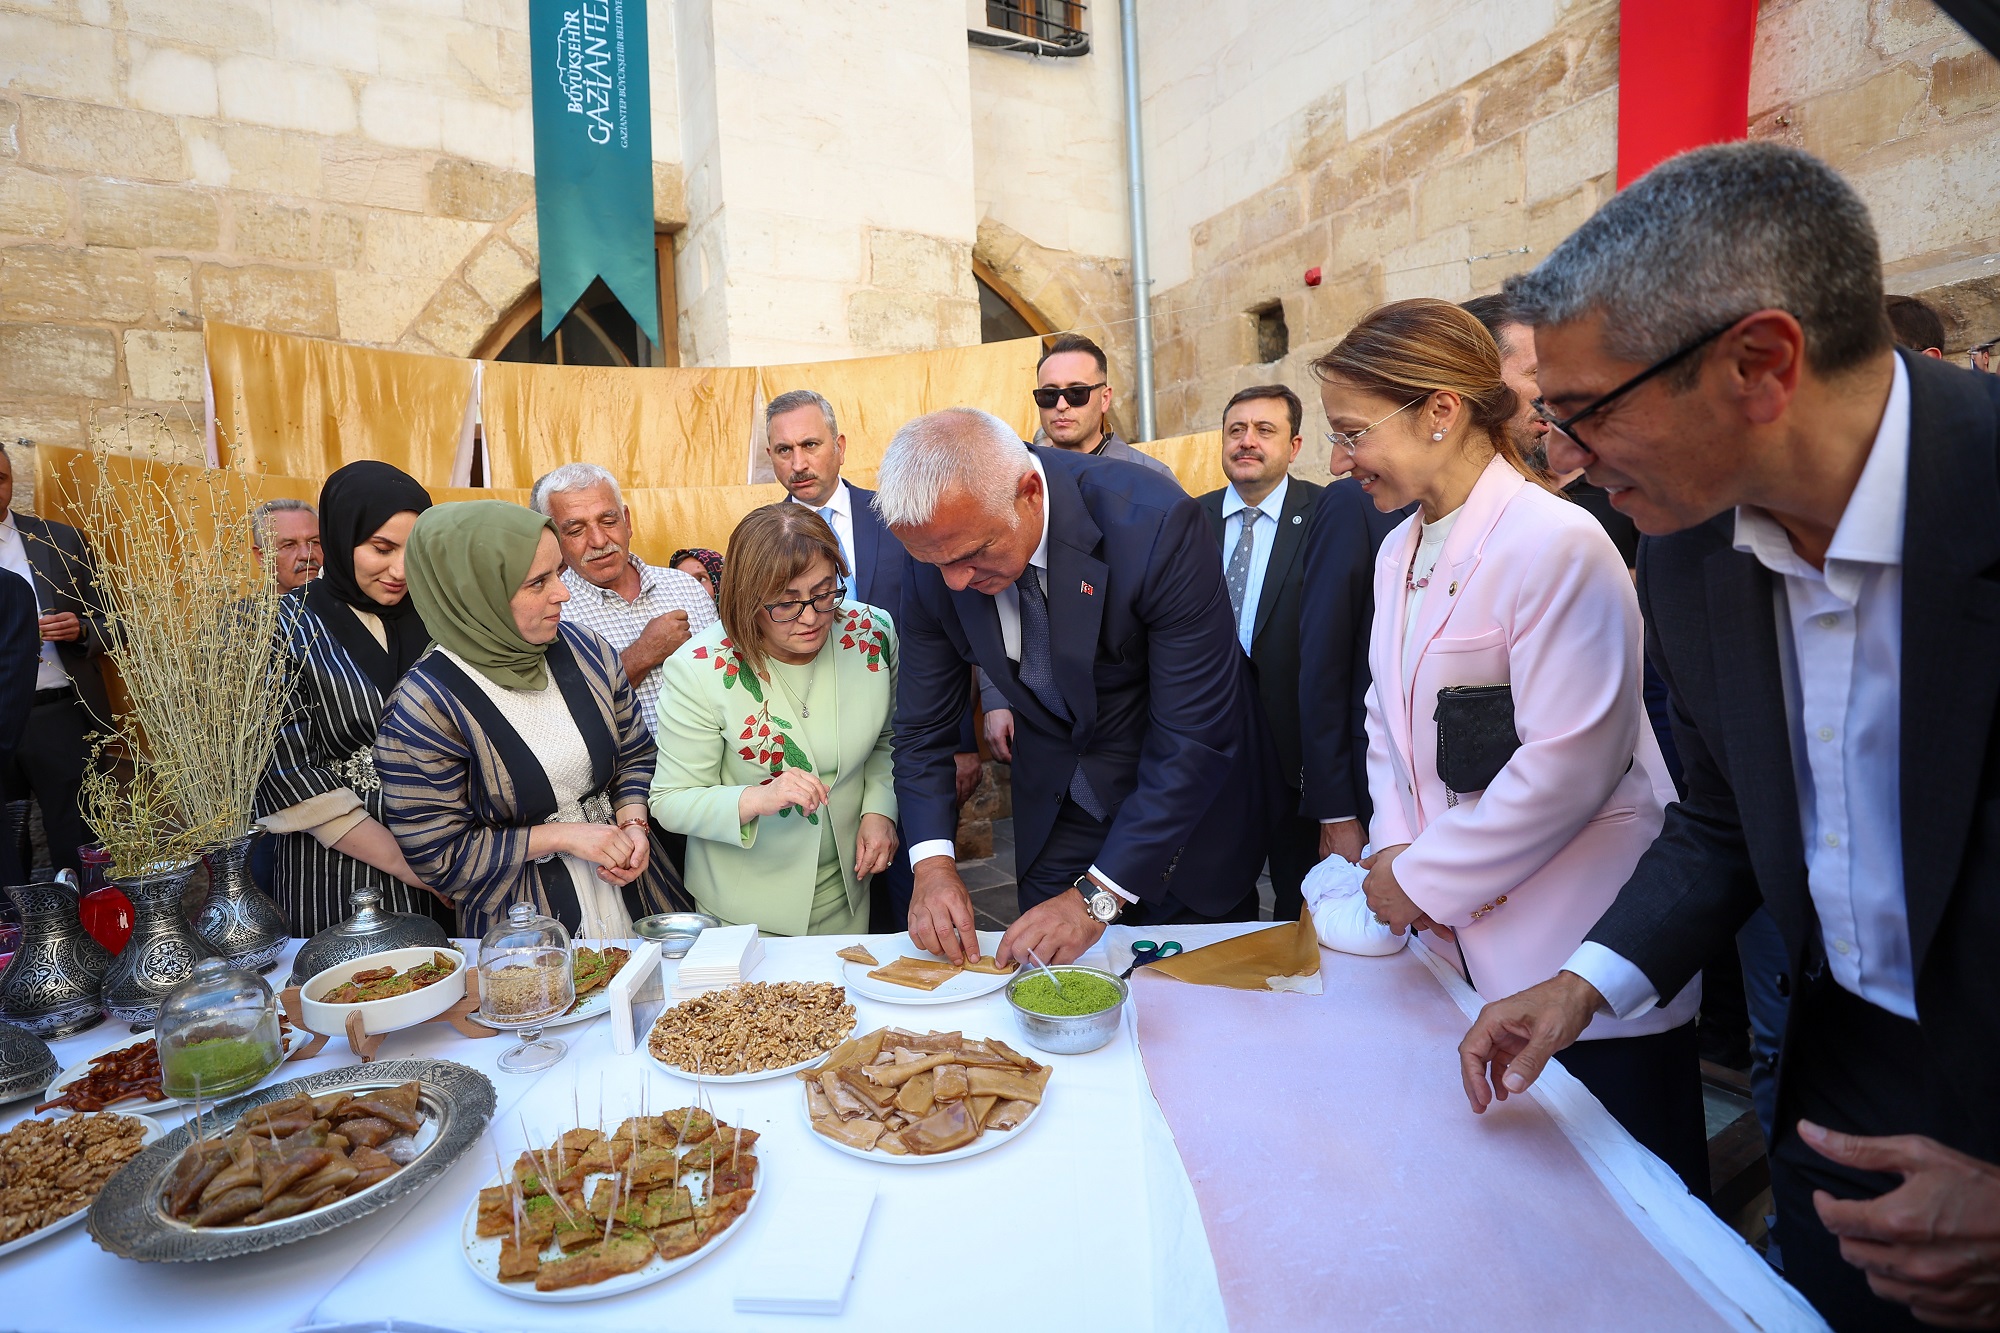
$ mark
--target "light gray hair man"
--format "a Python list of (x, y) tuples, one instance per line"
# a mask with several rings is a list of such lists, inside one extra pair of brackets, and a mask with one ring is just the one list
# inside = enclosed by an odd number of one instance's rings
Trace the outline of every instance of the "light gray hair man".
[(261, 502), (252, 512), (253, 547), (259, 558), (272, 561), (273, 582), (280, 592), (289, 592), (317, 578), (322, 566), (319, 517), (313, 505), (301, 499), (282, 497)]
[(1880, 251), (1866, 206), (1836, 171), (1796, 148), (1755, 142), (1703, 148), (1669, 160), (1616, 196), (1506, 293), (1534, 328), (1552, 469), (1583, 468), (1647, 534), (1638, 574), (1650, 656), (1671, 691), (1687, 791), (1602, 918), (1555, 978), (1487, 1005), (1460, 1046), (1462, 1076), (1474, 1110), (1521, 1090), (1602, 1011), (1633, 1019), (1682, 987), (1764, 905), (1782, 934), (1789, 1002), (1770, 1162), (1786, 1278), (1841, 1328), (2000, 1327), (2000, 995), (1991, 945), (2000, 928), (2000, 746), (1992, 725), (2000, 710), (2000, 383), (1893, 346), (1883, 307)]
[(598, 464), (579, 462), (562, 465), (537, 480), (531, 493), (532, 507), (553, 521), (566, 565), (562, 576), (572, 595), (563, 607), (563, 617), (595, 631), (619, 651), (648, 729), (655, 729), (661, 664), (690, 637), (718, 619), (716, 609), (703, 583), (676, 569), (650, 566), (631, 552), (632, 524), (617, 478)]

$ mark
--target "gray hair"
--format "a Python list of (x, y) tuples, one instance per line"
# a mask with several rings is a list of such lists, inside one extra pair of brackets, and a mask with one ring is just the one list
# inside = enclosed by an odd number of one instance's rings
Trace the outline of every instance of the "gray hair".
[(315, 506), (304, 500), (286, 497), (279, 497), (259, 503), (253, 510), (251, 514), (253, 541), (260, 550), (269, 544), (271, 533), (270, 521), (272, 516), (279, 513), (303, 512), (317, 518), (318, 514)]
[(817, 406), (824, 418), (830, 440), (838, 435), (835, 413), (829, 401), (822, 394), (810, 389), (798, 389), (783, 393), (770, 400), (765, 410), (765, 421), (767, 432), (770, 424), (777, 416), (809, 406)]
[(956, 407), (914, 418), (899, 429), (887, 448), (879, 470), (874, 505), (881, 520), (891, 528), (923, 526), (933, 518), (939, 498), (950, 489), (962, 490), (979, 500), (990, 513), (1003, 512), (1011, 504), (1019, 478), (1034, 468), (1032, 458), (1017, 432), (993, 414), (976, 408)]
[[(1534, 325), (1565, 324), (1595, 314), (1603, 317), (1605, 349), (1622, 360), (1647, 364), (1760, 308), (1782, 309), (1799, 319), (1813, 369), (1829, 376), (1851, 368), (1889, 346), (1878, 240), (1865, 205), (1849, 184), (1827, 164), (1801, 150), (1769, 142), (1744, 142), (1694, 149), (1663, 162), (1610, 200), (1530, 272), (1507, 279), (1504, 292), (1519, 318)], [(1671, 377), (1685, 388), (1700, 373), (1698, 360)]]
[(559, 466), (541, 477), (534, 483), (531, 495), (531, 507), (545, 517), (550, 517), (550, 497), (555, 494), (589, 489), (603, 485), (610, 489), (614, 503), (622, 504), (622, 491), (615, 476), (601, 465), (585, 462), (574, 462)]

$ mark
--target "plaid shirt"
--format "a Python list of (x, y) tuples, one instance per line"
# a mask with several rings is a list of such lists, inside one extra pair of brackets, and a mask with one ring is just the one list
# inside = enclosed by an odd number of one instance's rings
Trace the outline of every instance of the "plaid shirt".
[[(597, 587), (565, 566), (562, 577), (572, 596), (562, 609), (563, 620), (594, 631), (620, 652), (635, 642), (651, 620), (674, 609), (687, 612), (690, 636), (718, 621), (717, 609), (702, 583), (679, 570), (649, 566), (635, 555), (629, 556), (632, 566), (640, 573), (641, 591), (636, 600), (628, 603), (616, 590)], [(657, 701), (660, 688), (660, 670), (656, 666), (634, 689), (647, 730), (656, 732)]]

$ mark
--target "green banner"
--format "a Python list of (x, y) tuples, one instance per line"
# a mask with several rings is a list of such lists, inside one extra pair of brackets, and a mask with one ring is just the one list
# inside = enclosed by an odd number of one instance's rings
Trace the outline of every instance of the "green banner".
[(655, 249), (647, 25), (645, 0), (530, 0), (534, 140), (542, 297), (542, 333), (547, 338), (599, 275), (656, 346), (660, 341)]

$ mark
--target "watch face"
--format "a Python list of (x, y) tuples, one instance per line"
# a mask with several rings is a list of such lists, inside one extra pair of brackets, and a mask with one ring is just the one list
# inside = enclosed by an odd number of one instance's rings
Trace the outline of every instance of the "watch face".
[(1118, 898), (1107, 890), (1099, 889), (1089, 900), (1088, 905), (1092, 915), (1101, 921), (1108, 922), (1116, 918)]

